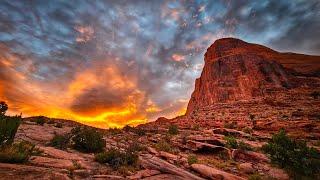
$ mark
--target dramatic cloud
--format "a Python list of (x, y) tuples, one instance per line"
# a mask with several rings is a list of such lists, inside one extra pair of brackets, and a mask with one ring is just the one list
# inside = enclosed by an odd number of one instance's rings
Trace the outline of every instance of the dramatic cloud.
[(44, 115), (51, 117), (71, 119), (94, 126), (106, 128), (122, 126), (126, 124), (137, 124), (156, 119), (160, 116), (172, 117), (184, 113), (195, 82), (203, 67), (203, 55), (209, 45), (219, 38), (232, 36), (251, 42), (263, 44), (281, 51), (295, 51), (301, 53), (320, 54), (320, 2), (316, 0), (287, 1), (283, 0), (252, 1), (242, 0), (217, 0), (213, 1), (189, 0), (174, 0), (170, 1), (146, 0), (129, 1), (121, 0), (97, 1), (40, 1), (0, 1), (0, 99), (8, 102), (11, 114), (21, 113), (25, 116)]

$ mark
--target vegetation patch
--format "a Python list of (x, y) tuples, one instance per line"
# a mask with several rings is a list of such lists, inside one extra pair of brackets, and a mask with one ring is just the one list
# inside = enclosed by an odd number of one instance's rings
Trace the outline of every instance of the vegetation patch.
[(21, 122), (21, 117), (19, 116), (6, 116), (2, 114), (0, 114), (0, 146), (9, 145), (13, 142), (15, 135)]
[(226, 141), (226, 147), (236, 149), (238, 148), (238, 144), (236, 138), (232, 136), (225, 136), (224, 138)]
[(227, 142), (226, 143), (226, 147), (234, 149), (248, 150), (252, 150), (252, 147), (251, 146), (247, 144), (242, 141), (240, 141), (238, 142), (235, 137), (231, 136), (227, 136), (224, 138)]
[(62, 150), (67, 148), (69, 144), (69, 142), (70, 136), (68, 135), (58, 135), (56, 134), (51, 140), (49, 144), (51, 146)]
[(93, 128), (87, 127), (77, 127), (71, 130), (73, 145), (74, 149), (75, 149), (82, 152), (91, 153), (99, 152), (103, 151), (104, 148), (106, 144), (105, 139), (104, 141), (102, 133)]
[(163, 140), (162, 140), (158, 142), (155, 146), (156, 149), (160, 151), (171, 152), (173, 151), (173, 149), (171, 145), (167, 142)]
[(284, 130), (282, 130), (273, 136), (271, 141), (267, 144), (262, 147), (263, 151), (269, 154), (273, 163), (276, 164), (285, 169), (296, 178), (305, 178), (302, 176), (315, 177), (320, 174), (320, 157), (319, 153), (316, 149), (308, 147), (304, 141), (297, 141), (292, 139), (287, 136)]
[(178, 126), (176, 125), (170, 125), (168, 128), (168, 133), (171, 135), (177, 135), (179, 133)]
[(43, 126), (45, 123), (46, 122), (44, 117), (42, 116), (40, 116), (35, 119), (36, 124)]
[(23, 142), (16, 143), (14, 144), (1, 147), (0, 152), (0, 162), (5, 163), (21, 163), (26, 162), (33, 153), (34, 153), (38, 154), (39, 152), (32, 143), (25, 141), (21, 141)]
[(197, 156), (193, 155), (189, 155), (187, 159), (189, 165), (190, 165), (194, 164), (198, 162)]
[(134, 166), (137, 164), (138, 160), (138, 156), (136, 152), (133, 152), (129, 150), (122, 152), (120, 150), (114, 149), (110, 149), (110, 150), (99, 153), (95, 155), (95, 161), (96, 161), (103, 164), (107, 164), (111, 166), (112, 168), (117, 169), (121, 167), (122, 166)]

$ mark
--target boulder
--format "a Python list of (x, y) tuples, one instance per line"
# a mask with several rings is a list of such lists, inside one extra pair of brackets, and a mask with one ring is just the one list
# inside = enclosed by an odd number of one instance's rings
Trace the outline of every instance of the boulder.
[(244, 178), (231, 174), (227, 172), (222, 171), (218, 169), (201, 164), (192, 164), (191, 167), (193, 170), (197, 172), (203, 176), (207, 178), (217, 180), (215, 179), (228, 180), (244, 180)]
[(245, 173), (248, 174), (254, 173), (255, 172), (255, 168), (254, 170), (252, 163), (243, 163), (239, 164), (239, 169)]
[(35, 166), (54, 168), (67, 169), (73, 169), (74, 167), (74, 165), (72, 161), (70, 160), (61, 159), (57, 159), (45, 157), (36, 156), (32, 156), (30, 159), (30, 163)]
[(246, 151), (238, 149), (234, 149), (231, 154), (232, 159), (236, 160), (237, 161), (241, 160), (253, 162), (263, 162), (270, 163), (270, 159), (264, 154), (252, 151)]
[(39, 149), (43, 151), (43, 153), (44, 153), (49, 156), (59, 159), (76, 160), (84, 160), (84, 158), (74, 153), (71, 153), (61, 150), (51, 147), (40, 147)]
[(226, 148), (222, 146), (219, 146), (206, 143), (190, 140), (188, 140), (186, 146), (186, 148), (191, 150), (195, 152), (204, 153), (215, 153), (223, 151), (227, 151), (229, 154), (229, 149)]
[(151, 155), (145, 154), (143, 154), (139, 156), (139, 159), (142, 166), (147, 169), (152, 169), (157, 170), (163, 173), (166, 173), (181, 177), (181, 178), (186, 179), (200, 180), (201, 178), (185, 170), (167, 162), (161, 159)]
[(167, 152), (161, 151), (159, 152), (159, 156), (166, 159), (166, 160), (174, 162), (178, 160), (179, 159), (178, 156)]

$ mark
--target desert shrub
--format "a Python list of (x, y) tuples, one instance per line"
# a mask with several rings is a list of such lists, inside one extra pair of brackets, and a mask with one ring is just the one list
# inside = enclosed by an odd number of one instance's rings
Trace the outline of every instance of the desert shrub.
[(128, 151), (122, 152), (116, 149), (110, 149), (110, 150), (99, 153), (95, 155), (95, 161), (104, 164), (106, 163), (112, 167), (112, 168), (117, 169), (122, 166), (133, 166), (137, 164), (138, 159), (138, 155), (134, 152)]
[(170, 144), (167, 142), (163, 140), (162, 140), (158, 142), (155, 146), (156, 149), (160, 151), (171, 152), (172, 152), (172, 148)]
[(224, 138), (226, 141), (226, 147), (236, 149), (238, 148), (238, 143), (235, 137), (231, 136), (225, 136)]
[(198, 162), (197, 156), (193, 155), (189, 155), (187, 159), (189, 165), (191, 165)]
[(67, 148), (69, 143), (69, 137), (70, 139), (69, 135), (58, 135), (56, 134), (51, 140), (49, 144), (50, 146), (55, 147), (59, 149), (63, 149), (62, 150)]
[(31, 144), (32, 143), (25, 141), (24, 141), (10, 145), (4, 146), (0, 149), (0, 162), (5, 163), (22, 163), (27, 161), (32, 154), (35, 148), (35, 145)]
[(177, 135), (179, 133), (178, 126), (176, 125), (170, 125), (168, 128), (168, 133), (171, 135)]
[(231, 123), (226, 123), (224, 124), (224, 128), (233, 129), (237, 128), (237, 123), (235, 122), (229, 122)]
[(57, 128), (62, 128), (63, 126), (63, 124), (59, 122), (60, 123), (56, 123), (55, 126)]
[(96, 152), (101, 152), (104, 148), (106, 144), (105, 139), (104, 141), (102, 133), (99, 132), (93, 128), (85, 127), (75, 127), (77, 128), (73, 128), (71, 132), (72, 136), (73, 146), (76, 150), (83, 152), (89, 152), (87, 153)]
[(13, 141), (18, 128), (21, 122), (21, 117), (19, 116), (7, 116), (0, 114), (0, 146), (7, 145), (11, 144)]
[(242, 131), (248, 134), (251, 134), (253, 131), (254, 130), (248, 127), (246, 127), (242, 129)]
[(128, 146), (127, 151), (130, 152), (137, 152), (146, 150), (146, 147), (138, 143), (132, 143)]
[(37, 124), (43, 126), (45, 123), (45, 118), (42, 116), (38, 116), (40, 117), (37, 117), (35, 121), (36, 123)]
[(253, 149), (251, 146), (247, 144), (242, 141), (239, 141), (238, 145), (238, 149), (248, 151)]
[(271, 141), (267, 144), (262, 147), (263, 151), (269, 154), (272, 162), (287, 170), (292, 173), (293, 177), (306, 176), (314, 176), (319, 175), (320, 167), (320, 156), (316, 149), (307, 147), (306, 142), (293, 140), (287, 136), (284, 130), (279, 130), (281, 131), (273, 136)]
[(260, 174), (256, 173), (249, 175), (248, 180), (262, 180), (263, 178)]

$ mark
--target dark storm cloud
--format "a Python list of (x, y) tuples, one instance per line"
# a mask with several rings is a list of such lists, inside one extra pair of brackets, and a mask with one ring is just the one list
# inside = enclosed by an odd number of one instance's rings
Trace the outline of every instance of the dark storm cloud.
[[(125, 106), (132, 103), (132, 99), (139, 99), (134, 102), (137, 112), (150, 119), (163, 115), (172, 115), (184, 108), (193, 88), (195, 78), (199, 76), (203, 62), (203, 55), (207, 47), (217, 39), (228, 36), (238, 37), (247, 41), (264, 44), (281, 51), (296, 51), (302, 53), (319, 54), (320, 46), (319, 0), (298, 1), (270, 0), (265, 1), (227, 0), (203, 1), (197, 0), (165, 1), (151, 0), (127, 1), (123, 0), (95, 1), (4, 1), (0, 2), (0, 42), (7, 50), (1, 49), (0, 55), (8, 62), (15, 65), (9, 69), (27, 78), (20, 83), (25, 82), (40, 89), (43, 94), (49, 91), (50, 95), (65, 94), (66, 108), (78, 113)], [(9, 81), (7, 73), (9, 67), (2, 65), (0, 70), (2, 81)], [(14, 104), (18, 95), (8, 95), (4, 97)], [(118, 83), (127, 83), (131, 84), (129, 88), (121, 85), (117, 88), (112, 88)], [(104, 68), (114, 68), (116, 72), (105, 72)], [(14, 58), (3, 57), (7, 53), (14, 54)], [(13, 86), (2, 84), (3, 88), (11, 88), (14, 92)], [(151, 107), (157, 109), (150, 113), (145, 110)], [(119, 80), (115, 85), (109, 76)], [(89, 87), (81, 87), (80, 83), (85, 83)], [(81, 90), (74, 89), (70, 90), (73, 85)], [(99, 76), (106, 76), (103, 80)], [(9, 77), (14, 81), (14, 77)]]

